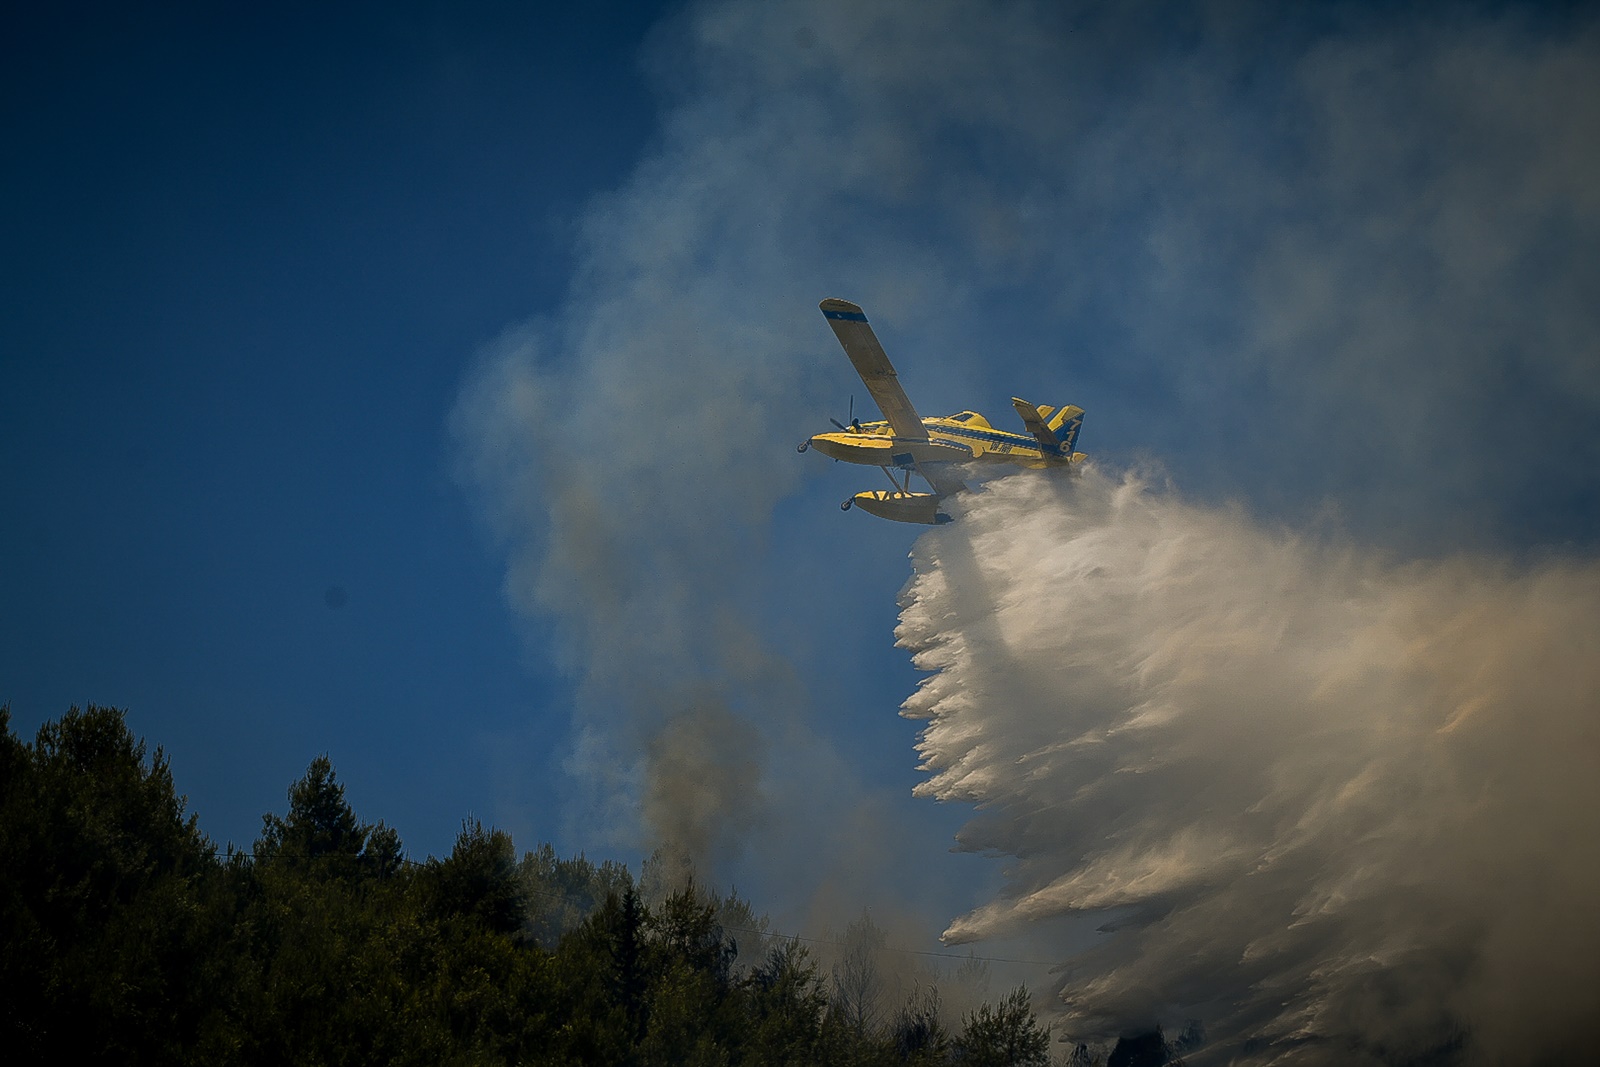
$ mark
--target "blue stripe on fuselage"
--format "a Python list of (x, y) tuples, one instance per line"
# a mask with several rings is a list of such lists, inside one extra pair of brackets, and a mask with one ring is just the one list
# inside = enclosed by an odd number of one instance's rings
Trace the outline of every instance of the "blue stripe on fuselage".
[(955, 427), (944, 425), (928, 426), (929, 432), (955, 436), (963, 436), (983, 440), (1019, 444), (1032, 449), (1043, 451), (1035, 438), (1001, 431), (986, 431), (968, 427)]
[[(1037, 439), (1031, 436), (996, 430), (984, 430), (960, 425), (932, 424), (925, 420), (924, 424), (930, 433), (952, 437), (961, 437), (1017, 445), (1038, 451), (1045, 455), (1054, 454), (1043, 449)], [(868, 427), (888, 426), (886, 422), (880, 421), (864, 424)], [(893, 440), (910, 440), (894, 437)]]
[(867, 318), (864, 313), (832, 310), (824, 310), (823, 313), (827, 319), (835, 319), (854, 322), (867, 322)]

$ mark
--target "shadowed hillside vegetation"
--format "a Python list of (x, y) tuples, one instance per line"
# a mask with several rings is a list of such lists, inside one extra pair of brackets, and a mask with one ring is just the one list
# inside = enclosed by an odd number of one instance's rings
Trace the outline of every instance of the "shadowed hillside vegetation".
[(175, 792), (167, 759), (131, 735), (120, 710), (90, 706), (44, 725), (30, 744), (11, 733), (9, 709), (0, 709), (0, 909), (0, 1041), (9, 1062), (304, 1064), (1047, 1064), (1051, 1042), (1021, 989), (972, 1013), (947, 1032), (934, 990), (920, 987), (897, 1009), (863, 1012), (864, 992), (845, 969), (825, 973), (802, 943), (771, 936), (750, 903), (693, 884), (669, 886), (617, 863), (558, 858), (547, 844), (518, 858), (510, 835), (468, 819), (448, 856), (410, 862), (395, 829), (358, 819), (328, 758), (320, 755), (289, 789), (287, 812), (267, 815), (252, 851), (217, 850)]

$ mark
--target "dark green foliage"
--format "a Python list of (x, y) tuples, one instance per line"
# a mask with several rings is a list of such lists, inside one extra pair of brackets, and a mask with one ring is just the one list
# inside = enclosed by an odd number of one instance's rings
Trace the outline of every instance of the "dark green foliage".
[[(257, 864), (290, 868), (320, 877), (349, 877), (391, 869), (398, 862), (399, 844), (398, 835), (379, 824), (375, 826), (361, 824), (345, 799), (344, 788), (339, 782), (327, 755), (314, 758), (304, 777), (289, 788), (290, 807), (286, 819), (270, 814), (263, 816), (263, 834), (254, 847)], [(376, 847), (369, 848), (370, 837)]]
[(613, 894), (620, 896), (635, 885), (625, 865), (610, 860), (596, 866), (582, 856), (568, 860), (558, 859), (552, 846), (544, 843), (538, 850), (526, 853), (519, 865), (518, 873), (528, 905), (525, 927), (527, 936), (547, 949), (554, 949), (564, 935), (575, 929)]
[(254, 864), (242, 868), (241, 955), (248, 963), (228, 1012), (238, 1062), (281, 1063), (435, 1063), (455, 1060), (501, 1062), (531, 1056), (544, 1042), (548, 957), (522, 946), (522, 893), (509, 836), (468, 820), (448, 858), (413, 868), (404, 865), (398, 835), (381, 824), (363, 825), (348, 806), (327, 757), (319, 757), (290, 791), (290, 813), (283, 819), (268, 815)]
[(900, 1010), (892, 1030), (895, 1051), (902, 1063), (935, 1064), (944, 1063), (949, 1051), (950, 1043), (940, 1017), (938, 992), (934, 987), (925, 987), (918, 990)]
[(724, 932), (716, 916), (717, 906), (703, 901), (692, 880), (682, 888), (669, 896), (658, 909), (653, 925), (656, 949), (674, 964), (704, 977), (719, 989), (728, 987), (731, 964), (738, 947)]
[(715, 918), (736, 948), (732, 965), (736, 971), (749, 972), (766, 962), (771, 949), (778, 942), (767, 935), (769, 921), (765, 915), (758, 915), (751, 903), (743, 899), (734, 890), (725, 897), (713, 893), (708, 901), (715, 910)]
[(409, 863), (395, 830), (358, 820), (327, 756), (318, 756), (289, 791), (287, 813), (267, 816), (254, 852), (218, 855), (176, 795), (165, 758), (131, 736), (121, 712), (93, 707), (44, 726), (31, 746), (12, 736), (8, 713), (0, 708), (0, 937), (0, 1032), (9, 1062), (97, 1062), (183, 1064), (592, 1064), (745, 1066), (1034, 1063), (1034, 1037), (1043, 1038), (1020, 990), (996, 1010), (982, 1008), (953, 1043), (944, 1032), (932, 990), (920, 991), (887, 1026), (875, 961), (884, 937), (865, 917), (853, 927), (834, 981), (826, 984), (799, 942), (768, 939), (765, 920), (740, 898), (707, 894), (690, 883), (644, 900), (625, 866), (558, 859), (548, 845), (517, 860), (510, 835), (468, 819), (447, 858)]
[(766, 963), (752, 971), (745, 982), (746, 1002), (753, 1026), (751, 1063), (765, 1065), (820, 1063), (823, 1044), (823, 1020), (828, 1000), (806, 950), (796, 941), (780, 943), (769, 951)]
[(0, 894), (0, 999), (7, 1055), (14, 1063), (78, 1055), (131, 1063), (165, 1061), (197, 1032), (205, 998), (206, 956), (212, 948), (205, 880), (216, 871), (210, 846), (174, 792), (167, 762), (160, 749), (147, 759), (145, 746), (131, 737), (118, 710), (89, 706), (41, 728), (33, 745), (22, 745), (10, 732), (8, 711), (0, 713), (0, 850), (6, 871)]
[(641, 1063), (663, 1064), (678, 1062), (724, 1063), (736, 1049), (742, 1035), (737, 1003), (732, 999), (731, 964), (737, 950), (716, 920), (714, 906), (701, 900), (692, 881), (666, 899), (648, 921), (649, 1021), (641, 1045)]
[(969, 1017), (963, 1030), (953, 1043), (954, 1061), (964, 1067), (1042, 1067), (1049, 1063), (1049, 1032), (1038, 1023), (1031, 1008), (1029, 995), (1025, 987), (1018, 987), (1005, 997), (997, 1009), (985, 1004)]
[(502, 830), (485, 830), (478, 820), (466, 820), (450, 856), (442, 862), (429, 862), (424, 874), (431, 915), (436, 918), (457, 917), (470, 918), (495, 933), (518, 939), (523, 936), (526, 910), (525, 889), (518, 875), (512, 838)]

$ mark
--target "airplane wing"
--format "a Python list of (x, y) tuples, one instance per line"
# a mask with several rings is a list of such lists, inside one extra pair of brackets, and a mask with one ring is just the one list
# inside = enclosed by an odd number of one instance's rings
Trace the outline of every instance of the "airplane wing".
[(821, 301), (820, 308), (875, 402), (886, 418), (897, 438), (928, 440), (928, 432), (899, 383), (896, 373), (859, 306), (848, 301), (830, 298)]

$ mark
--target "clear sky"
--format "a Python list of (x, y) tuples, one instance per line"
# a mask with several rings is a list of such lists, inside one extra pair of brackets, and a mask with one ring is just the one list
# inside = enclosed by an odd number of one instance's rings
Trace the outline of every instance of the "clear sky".
[(1010, 396), (1088, 409), (1079, 446), (1112, 470), (1138, 464), (1188, 499), (1384, 560), (1590, 558), (1600, 537), (1600, 180), (1600, 35), (1584, 5), (1418, 6), (918, 4), (798, 0), (771, 4), (368, 4), (252, 12), (52, 5), (11, 15), (2, 41), (4, 297), (0, 305), (0, 693), (23, 735), (76, 702), (125, 706), (134, 731), (163, 746), (204, 830), (246, 845), (314, 756), (329, 753), (359, 815), (395, 825), (413, 855), (444, 852), (469, 813), (535, 843), (630, 858), (665, 837), (787, 915), (835, 917), (879, 901), (900, 901), (934, 932), (995, 889), (1001, 864), (946, 852), (970, 808), (916, 798), (916, 726), (895, 715), (919, 677), (893, 636), (917, 530), (838, 511), (838, 501), (883, 479), (792, 447), (866, 398), (815, 306), (830, 295), (862, 303), (923, 415), (974, 408), (1011, 427)]
[[(463, 816), (502, 817), (490, 784), (498, 760), (526, 761), (523, 804), (533, 813), (555, 805), (548, 754), (566, 729), (565, 695), (548, 662), (524, 652), (499, 591), (503, 569), (453, 477), (445, 421), (473, 353), (509, 325), (558, 302), (570, 282), (572, 223), (589, 197), (624, 180), (654, 130), (657, 108), (635, 62), (642, 37), (658, 13), (646, 4), (572, 5), (348, 4), (242, 12), (195, 4), (136, 11), (112, 4), (37, 5), (10, 13), (4, 40), (4, 292), (0, 339), (0, 478), (4, 500), (0, 690), (20, 732), (85, 701), (127, 707), (133, 729), (165, 747), (203, 827), (220, 841), (248, 843), (313, 756), (328, 751), (362, 814), (394, 823), (416, 853), (446, 851)], [(504, 751), (507, 731), (529, 738), (513, 758)]]

